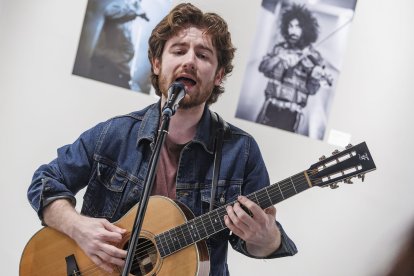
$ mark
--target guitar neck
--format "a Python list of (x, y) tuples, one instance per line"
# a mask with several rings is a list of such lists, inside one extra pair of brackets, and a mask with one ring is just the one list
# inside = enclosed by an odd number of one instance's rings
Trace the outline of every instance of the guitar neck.
[[(186, 223), (171, 229), (156, 236), (155, 238), (161, 257), (165, 257), (199, 241), (203, 240), (216, 233), (226, 228), (223, 217), (227, 214), (226, 209), (226, 205), (204, 214), (191, 220)], [(301, 192), (306, 190), (312, 186), (305, 171), (300, 173), (250, 194), (246, 196), (258, 205), (263, 209), (276, 204)], [(232, 206), (236, 201), (227, 204)]]

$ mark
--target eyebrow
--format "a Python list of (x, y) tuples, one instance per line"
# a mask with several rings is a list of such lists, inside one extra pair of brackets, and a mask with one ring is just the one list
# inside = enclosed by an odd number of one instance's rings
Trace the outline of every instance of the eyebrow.
[[(214, 55), (214, 51), (209, 47), (205, 46), (202, 44), (197, 44), (195, 48), (198, 49), (200, 49), (205, 50), (209, 52), (213, 55)], [(186, 46), (189, 44), (185, 42), (175, 42), (177, 43), (173, 43), (170, 47), (170, 48), (177, 47)]]

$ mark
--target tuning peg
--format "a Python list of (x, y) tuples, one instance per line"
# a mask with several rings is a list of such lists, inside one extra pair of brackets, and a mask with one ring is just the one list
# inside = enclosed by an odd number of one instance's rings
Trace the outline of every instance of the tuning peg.
[(326, 157), (327, 156), (323, 155), (319, 158), (319, 161), (322, 161), (326, 159)]
[(341, 152), (337, 149), (331, 153), (333, 154), (331, 155), (335, 155)]
[(358, 174), (358, 178), (360, 178), (362, 182), (364, 182), (365, 176), (365, 174)]
[(333, 183), (329, 185), (331, 189), (335, 189), (339, 187), (337, 183)]
[(344, 183), (349, 184), (353, 184), (353, 181), (352, 183), (351, 178), (348, 178), (344, 180)]
[(351, 144), (349, 144), (344, 148), (348, 149), (353, 147), (353, 145)]

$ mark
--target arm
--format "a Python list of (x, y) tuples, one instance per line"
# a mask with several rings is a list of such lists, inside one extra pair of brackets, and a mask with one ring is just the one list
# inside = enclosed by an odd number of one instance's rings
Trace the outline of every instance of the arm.
[(140, 5), (137, 0), (132, 3), (117, 3), (117, 2), (109, 4), (106, 8), (104, 14), (105, 18), (109, 20), (113, 20), (123, 22), (125, 22), (133, 20), (138, 16), (143, 18), (144, 20), (149, 21), (149, 20), (146, 15), (146, 13), (142, 10)]
[[(273, 258), (287, 256), (291, 256), (297, 253), (297, 248), (284, 231), (280, 223), (275, 220), (276, 210), (273, 206), (263, 210), (256, 204), (245, 197), (241, 196), (236, 204), (227, 208), (228, 213), (225, 219), (226, 226), (233, 232), (230, 242), (235, 250), (250, 257), (257, 258)], [(245, 167), (245, 172), (244, 183), (242, 189), (242, 194), (250, 194), (269, 185), (269, 177), (262, 157), (258, 146), (255, 140), (251, 137), (247, 161)], [(243, 208), (247, 208), (253, 216), (252, 217), (243, 210)]]
[(75, 194), (88, 183), (93, 162), (93, 155), (102, 132), (104, 132), (109, 124), (103, 123), (85, 132), (72, 144), (58, 149), (58, 154), (57, 158), (48, 164), (41, 166), (35, 173), (31, 184), (28, 190), (28, 197), (31, 204), (45, 224), (61, 232), (66, 234), (75, 241), (96, 264), (106, 271), (112, 271), (111, 265), (121, 265), (123, 261), (119, 258), (125, 255), (123, 252), (110, 244), (119, 240), (123, 230), (114, 226), (107, 221), (103, 219), (88, 218), (77, 213), (74, 207), (76, 203)]
[(276, 45), (271, 53), (269, 53), (263, 57), (263, 59), (260, 64), (259, 67), (259, 72), (262, 72), (266, 77), (271, 78), (278, 78), (276, 77), (274, 72), (275, 67), (279, 65), (283, 61), (280, 57), (280, 53), (283, 49), (280, 45)]
[(308, 63), (312, 64), (308, 79), (306, 83), (306, 89), (310, 95), (314, 95), (318, 91), (321, 86), (321, 82), (326, 82), (330, 87), (332, 84), (332, 78), (328, 72), (325, 69), (324, 61), (322, 57), (319, 52), (318, 52), (312, 48), (309, 48), (310, 53), (307, 55)]

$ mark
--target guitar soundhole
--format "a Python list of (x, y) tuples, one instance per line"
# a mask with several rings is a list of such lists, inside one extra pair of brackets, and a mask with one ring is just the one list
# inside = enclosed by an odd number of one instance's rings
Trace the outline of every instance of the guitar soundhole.
[[(149, 274), (154, 269), (157, 262), (158, 254), (155, 246), (151, 240), (141, 237), (138, 241), (138, 246), (135, 252), (132, 265), (131, 267), (130, 274), (138, 276), (143, 276)], [(125, 250), (127, 250), (128, 242), (124, 247)]]

